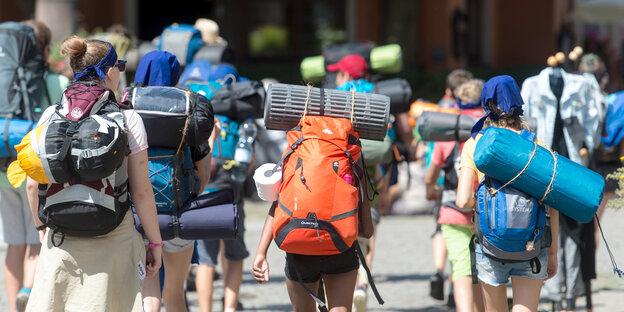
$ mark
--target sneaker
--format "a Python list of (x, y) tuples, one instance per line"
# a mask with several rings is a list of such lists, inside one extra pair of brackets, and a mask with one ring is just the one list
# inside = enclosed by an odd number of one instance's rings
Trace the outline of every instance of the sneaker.
[[(243, 305), (240, 300), (237, 300), (237, 305), (235, 310), (237, 311), (241, 311), (244, 310), (244, 309)], [(225, 305), (225, 297), (221, 297), (222, 307), (226, 306)], [(223, 310), (225, 310), (224, 308)]]
[(31, 290), (30, 288), (21, 288), (19, 292), (16, 299), (16, 303), (17, 311), (20, 312), (25, 312)]
[(437, 300), (444, 300), (444, 280), (440, 272), (438, 272), (431, 276), (430, 281), (430, 296), (433, 298)]
[(353, 311), (358, 312), (364, 312), (366, 311), (366, 307), (367, 295), (366, 290), (361, 286), (360, 286), (354, 291), (353, 302)]
[(450, 308), (455, 308), (456, 306), (456, 304), (454, 298), (454, 293), (450, 293), (448, 296), (447, 302), (447, 306)]

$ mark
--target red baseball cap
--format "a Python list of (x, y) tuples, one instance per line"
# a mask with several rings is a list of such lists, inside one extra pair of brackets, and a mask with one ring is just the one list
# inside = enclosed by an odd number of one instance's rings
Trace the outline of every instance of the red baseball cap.
[(351, 54), (342, 58), (338, 63), (329, 65), (326, 67), (329, 72), (341, 71), (345, 72), (355, 79), (358, 79), (363, 77), (367, 71), (367, 64), (365, 59), (359, 55), (355, 54)]

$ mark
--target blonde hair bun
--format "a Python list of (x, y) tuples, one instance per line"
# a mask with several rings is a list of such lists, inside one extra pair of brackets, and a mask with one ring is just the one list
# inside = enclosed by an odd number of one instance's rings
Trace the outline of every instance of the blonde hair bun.
[(86, 54), (87, 50), (87, 40), (78, 36), (74, 35), (63, 42), (61, 46), (61, 55), (65, 57), (69, 57), (74, 60), (78, 59), (82, 57)]

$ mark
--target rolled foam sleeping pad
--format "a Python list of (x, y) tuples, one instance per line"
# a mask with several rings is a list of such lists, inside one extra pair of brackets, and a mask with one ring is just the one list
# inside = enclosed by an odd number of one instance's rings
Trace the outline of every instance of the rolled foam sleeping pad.
[(468, 115), (461, 115), (457, 114), (431, 111), (424, 111), (417, 120), (417, 130), (423, 141), (458, 141), (462, 142), (468, 140), (471, 134), (471, 130), (473, 126), (478, 120), (478, 118)]
[[(176, 237), (189, 240), (218, 239), (234, 239), (239, 231), (239, 218), (237, 206), (233, 201), (233, 194), (231, 190), (225, 189), (202, 195), (186, 202), (183, 208), (175, 213), (158, 213), (158, 223), (163, 241), (170, 240)], [(144, 234), (144, 230), (135, 210), (133, 209), (136, 229), (142, 234)]]
[[(266, 99), (264, 117), (266, 128), (270, 130), (290, 130), (298, 124), (303, 114), (309, 87), (305, 86), (284, 84), (271, 84), (268, 89)], [(360, 93), (356, 92), (354, 104), (354, 128), (361, 138), (382, 141), (386, 134), (389, 120), (390, 100), (388, 96), (377, 94)], [(351, 118), (352, 102), (352, 92), (330, 89), (311, 88), (308, 104), (308, 115), (347, 118)], [(321, 101), (321, 89), (323, 96), (323, 101)]]
[(390, 114), (397, 114), (407, 112), (410, 110), (411, 103), (412, 91), (410, 84), (404, 79), (398, 78), (394, 78), (376, 82), (372, 93), (381, 94), (390, 97)]
[(186, 210), (182, 212), (179, 219), (180, 227), (179, 234), (180, 238), (190, 240), (219, 239), (234, 239), (238, 232), (238, 212), (236, 204), (229, 203), (206, 207)]
[[(556, 153), (556, 169), (553, 155), (545, 148), (537, 144), (537, 151), (524, 172), (509, 185), (540, 200), (547, 191), (554, 171), (554, 180), (551, 188), (543, 202), (570, 217), (581, 222), (590, 222), (595, 214), (602, 199), (605, 182), (601, 175)], [(510, 130), (490, 126), (476, 144), (474, 160), (478, 169), (485, 174), (505, 183), (514, 178), (525, 166), (529, 160), (535, 145), (530, 141), (523, 138), (518, 134)]]

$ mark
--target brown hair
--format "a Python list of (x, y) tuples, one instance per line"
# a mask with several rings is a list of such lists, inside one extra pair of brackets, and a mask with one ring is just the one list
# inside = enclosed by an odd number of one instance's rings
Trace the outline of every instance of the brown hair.
[(68, 38), (61, 44), (61, 55), (65, 57), (69, 57), (69, 63), (74, 73), (81, 72), (85, 67), (96, 64), (106, 56), (110, 48), (110, 44), (104, 41), (92, 39), (88, 40), (75, 35)]
[[(486, 105), (491, 112), (490, 116), (487, 117), (484, 123), (483, 129), (491, 126), (503, 128), (509, 128), (517, 130), (521, 130), (524, 129), (529, 130), (528, 126), (524, 122), (520, 116), (514, 115), (515, 109), (514, 109), (509, 113), (507, 113), (500, 108), (494, 104), (493, 100), (490, 99)], [(492, 119), (492, 114), (498, 116), (497, 120)]]
[(446, 87), (452, 91), (453, 95), (454, 97), (455, 95), (455, 89), (461, 85), (462, 84), (473, 78), (473, 74), (468, 71), (463, 69), (456, 69), (447, 75), (446, 82)]
[(21, 23), (32, 27), (36, 38), (37, 46), (39, 52), (43, 57), (45, 54), (45, 49), (50, 45), (51, 37), (51, 31), (47, 25), (39, 21), (30, 19), (31, 20), (26, 20)]
[(475, 103), (479, 102), (484, 84), (483, 80), (477, 79), (471, 79), (457, 87), (454, 92), (456, 97), (464, 104)]

